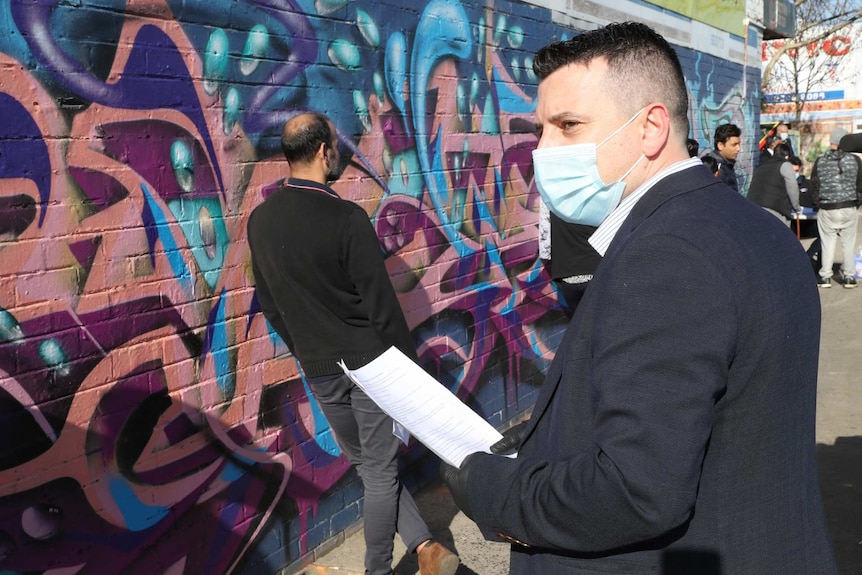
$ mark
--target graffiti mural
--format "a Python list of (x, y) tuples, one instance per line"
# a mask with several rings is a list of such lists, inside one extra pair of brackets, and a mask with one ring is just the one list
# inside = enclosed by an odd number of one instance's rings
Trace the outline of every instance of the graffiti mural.
[[(743, 144), (735, 166), (738, 179), (741, 183), (740, 192), (746, 195), (755, 166), (756, 143), (760, 135), (759, 122), (760, 106), (759, 69), (737, 67), (731, 72), (728, 63), (707, 54), (679, 50), (691, 54), (690, 58), (682, 57), (689, 97), (691, 136), (699, 141), (701, 151), (714, 146), (714, 131), (718, 125), (729, 123), (737, 125), (742, 131)], [(726, 75), (730, 72), (737, 81), (729, 84)], [(692, 63), (687, 67), (687, 60)]]
[[(249, 213), (288, 176), (277, 138), (286, 119), (302, 111), (319, 110), (332, 117), (349, 164), (335, 191), (367, 209), (425, 368), (496, 426), (527, 411), (566, 323), (537, 252), (538, 197), (532, 182), (533, 112), (536, 87), (531, 55), (550, 40), (575, 33), (552, 23), (548, 10), (514, 2), (474, 3), (440, 0), (416, 4), (337, 0), (92, 0), (78, 4), (53, 0), (11, 0), (0, 5), (0, 434), (0, 571), (5, 573), (84, 574), (270, 573), (292, 563), (354, 522), (361, 515), (361, 488), (340, 454), (296, 362), (265, 321), (255, 299), (245, 227)], [(690, 70), (694, 118), (727, 114), (753, 126), (755, 119), (739, 98), (739, 85), (718, 86), (701, 68)], [(406, 458), (421, 462), (421, 450), (413, 447)], [(711, 58), (712, 68), (730, 65)]]

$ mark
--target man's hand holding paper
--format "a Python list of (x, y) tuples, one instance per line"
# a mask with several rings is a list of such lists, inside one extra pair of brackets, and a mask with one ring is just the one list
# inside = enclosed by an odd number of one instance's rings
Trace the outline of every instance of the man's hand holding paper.
[(491, 453), (491, 445), (504, 438), (493, 427), (394, 346), (373, 361), (359, 369), (351, 370), (342, 363), (342, 369), (384, 412), (408, 429), (416, 438), (449, 465), (459, 467), (467, 456), (476, 452)]

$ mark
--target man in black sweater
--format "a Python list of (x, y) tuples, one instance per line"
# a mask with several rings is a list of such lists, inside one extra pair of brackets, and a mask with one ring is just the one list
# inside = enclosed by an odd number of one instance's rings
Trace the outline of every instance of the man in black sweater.
[(341, 199), (326, 183), (339, 177), (338, 133), (330, 120), (321, 114), (305, 113), (288, 120), (280, 140), (292, 174), (286, 186), (271, 195), (251, 213), (247, 227), (258, 300), (264, 315), (298, 360), (343, 453), (357, 469), (365, 490), (364, 517), (366, 575), (392, 575), (393, 535), (398, 532), (409, 551), (418, 553), (420, 575), (453, 575), (459, 564), (458, 557), (433, 540), (409, 492), (400, 483), (397, 472), (399, 441), (393, 433), (393, 421), (345, 375), (337, 362), (342, 361), (353, 370), (370, 362), (393, 345), (416, 361), (417, 357), (412, 338), (387, 273), (375, 231), (364, 211), (355, 203)]

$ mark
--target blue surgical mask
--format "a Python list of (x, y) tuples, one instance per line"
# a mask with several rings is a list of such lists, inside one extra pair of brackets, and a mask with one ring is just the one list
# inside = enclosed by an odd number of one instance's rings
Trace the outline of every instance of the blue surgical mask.
[(598, 172), (597, 163), (597, 149), (616, 135), (634, 120), (644, 109), (643, 107), (621, 126), (599, 144), (589, 143), (538, 149), (532, 152), (536, 184), (542, 198), (548, 208), (564, 221), (593, 226), (598, 226), (619, 204), (625, 188), (624, 180), (645, 156), (640, 157), (618, 181), (605, 185)]

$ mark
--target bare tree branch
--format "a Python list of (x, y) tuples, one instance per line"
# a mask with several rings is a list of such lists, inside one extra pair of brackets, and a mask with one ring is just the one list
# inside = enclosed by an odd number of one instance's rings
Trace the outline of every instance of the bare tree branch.
[(847, 36), (855, 23), (862, 21), (862, 7), (859, 0), (795, 0), (796, 18), (796, 32), (793, 38), (763, 42), (768, 49), (768, 59), (762, 71), (760, 92), (764, 95), (789, 92), (795, 107), (795, 114), (798, 122), (809, 91), (821, 89), (834, 73), (841, 60), (833, 54), (823, 57), (819, 45), (836, 35)]

